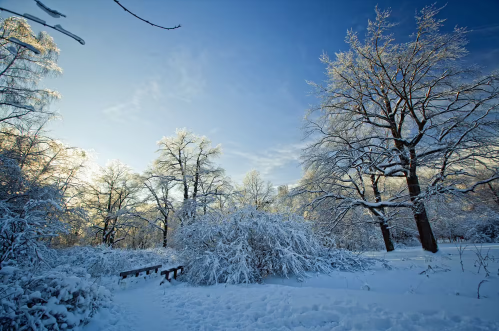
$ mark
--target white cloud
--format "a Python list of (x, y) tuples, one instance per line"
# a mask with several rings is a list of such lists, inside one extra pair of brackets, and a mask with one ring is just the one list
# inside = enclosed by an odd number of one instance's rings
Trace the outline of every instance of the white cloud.
[(138, 121), (147, 122), (147, 116), (144, 115), (147, 103), (161, 101), (161, 105), (150, 108), (158, 109), (158, 107), (171, 104), (175, 100), (190, 103), (205, 92), (206, 80), (203, 72), (203, 68), (207, 63), (207, 53), (195, 54), (186, 50), (172, 51), (170, 56), (166, 58), (163, 67), (160, 68), (155, 76), (142, 83), (141, 86), (135, 89), (130, 99), (107, 108), (103, 110), (103, 113), (113, 120), (122, 123), (134, 121)]
[[(278, 170), (290, 165), (297, 165), (300, 160), (301, 151), (306, 145), (306, 143), (299, 143), (297, 144), (282, 145), (259, 152), (246, 152), (239, 149), (229, 149), (225, 151), (225, 154), (240, 157), (247, 160), (252, 169), (258, 170), (262, 175), (264, 177), (271, 179), (272, 175)], [(245, 175), (240, 173), (238, 177), (244, 176)]]
[(207, 52), (202, 52), (199, 54), (194, 54), (190, 51), (184, 49), (173, 52), (167, 59), (165, 64), (165, 68), (163, 76), (165, 97), (179, 100), (190, 103), (197, 97), (205, 93), (206, 81), (203, 68), (207, 65)]
[(159, 84), (155, 79), (151, 79), (142, 86), (143, 87), (136, 88), (130, 100), (112, 106), (103, 110), (103, 113), (113, 120), (117, 122), (123, 123), (131, 121), (144, 120), (144, 117), (140, 115), (144, 103), (149, 100), (157, 101), (161, 98), (161, 94)]

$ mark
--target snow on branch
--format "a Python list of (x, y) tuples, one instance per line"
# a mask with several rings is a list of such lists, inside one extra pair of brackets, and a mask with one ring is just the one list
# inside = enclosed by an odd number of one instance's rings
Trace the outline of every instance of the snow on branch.
[(118, 0), (114, 0), (117, 4), (127, 12), (138, 19), (151, 25), (162, 29), (169, 30), (173, 30), (181, 27), (181, 25), (180, 24), (173, 27), (165, 27), (154, 24), (138, 16), (129, 10), (121, 4)]
[(26, 48), (34, 53), (38, 55), (41, 53), (38, 49), (30, 44), (23, 42), (20, 40), (14, 37), (10, 37), (9, 40), (11, 42), (19, 45)]
[(48, 24), (43, 20), (35, 16), (28, 14), (20, 14), (16, 12), (0, 7), (0, 11), (5, 11), (12, 14), (23, 17), (30, 20), (34, 21), (45, 26), (49, 27), (62, 33), (78, 41), (80, 44), (85, 45), (85, 41), (83, 39), (76, 35), (64, 29), (59, 25), (57, 25), (53, 26)]
[(62, 28), (62, 26), (58, 24), (59, 25), (55, 25), (53, 28), (62, 33), (65, 34), (81, 43), (83, 45), (85, 44), (84, 40), (81, 38)]
[(63, 14), (44, 5), (41, 1), (37, 0), (35, 0), (38, 6), (39, 7), (44, 11), (51, 16), (55, 18), (65, 17), (67, 16)]

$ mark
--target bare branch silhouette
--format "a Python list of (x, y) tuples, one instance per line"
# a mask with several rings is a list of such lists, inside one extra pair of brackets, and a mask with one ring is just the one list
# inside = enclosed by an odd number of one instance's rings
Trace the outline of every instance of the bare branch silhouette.
[(115, 4), (116, 3), (127, 12), (138, 19), (151, 25), (162, 29), (169, 30), (173, 30), (181, 27), (181, 25), (180, 24), (176, 26), (172, 27), (165, 27), (154, 24), (138, 16), (129, 10), (121, 4), (118, 0), (114, 0)]

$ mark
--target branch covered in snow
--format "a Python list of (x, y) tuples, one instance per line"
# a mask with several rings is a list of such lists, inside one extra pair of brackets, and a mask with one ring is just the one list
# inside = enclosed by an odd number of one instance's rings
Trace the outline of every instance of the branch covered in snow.
[(28, 49), (37, 55), (41, 53), (37, 48), (27, 43), (25, 43), (14, 37), (10, 37), (9, 40), (11, 42), (19, 45)]
[(85, 44), (84, 40), (83, 39), (68, 31), (62, 28), (61, 25), (58, 24), (53, 27), (53, 28), (62, 33), (67, 35), (76, 40), (83, 45)]
[(330, 251), (323, 246), (311, 230), (311, 224), (293, 214), (273, 214), (257, 210), (253, 206), (233, 212), (227, 215), (219, 214), (209, 214), (199, 219), (195, 222), (178, 230), (175, 236), (175, 244), (180, 249), (186, 271), (185, 276), (188, 281), (197, 284), (234, 283), (250, 283), (259, 282), (265, 277), (269, 275), (307, 277), (306, 271), (331, 272), (334, 268), (349, 270), (355, 269), (360, 270), (365, 268), (369, 263), (360, 258), (356, 259), (345, 252), (340, 259), (335, 251)]
[(51, 16), (55, 18), (65, 17), (67, 16), (57, 11), (50, 8), (45, 5), (40, 1), (39, 0), (35, 0), (35, 1), (40, 8), (44, 11)]
[(43, 20), (35, 16), (28, 14), (21, 14), (4, 8), (0, 7), (0, 11), (5, 11), (12, 14), (23, 17), (30, 20), (34, 21), (38, 23), (56, 30), (76, 40), (81, 44), (84, 45), (85, 41), (81, 38), (74, 34), (64, 29), (59, 25), (57, 25), (53, 26), (48, 24)]

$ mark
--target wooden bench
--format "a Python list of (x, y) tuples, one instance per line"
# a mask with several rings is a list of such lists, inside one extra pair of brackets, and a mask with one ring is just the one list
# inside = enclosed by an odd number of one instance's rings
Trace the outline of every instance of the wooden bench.
[(123, 279), (127, 278), (128, 275), (133, 275), (134, 273), (136, 277), (138, 277), (140, 273), (145, 271), (147, 275), (153, 270), (157, 273), (158, 271), (162, 266), (163, 265), (157, 265), (155, 266), (147, 267), (133, 270), (122, 272), (121, 271), (120, 276)]
[(176, 279), (179, 269), (181, 272), (179, 273), (183, 273), (184, 271), (184, 267), (182, 266), (178, 266), (180, 267), (172, 268), (165, 270), (161, 271), (161, 275), (165, 275), (165, 279), (169, 281), (171, 281), (171, 279), (169, 276), (170, 273), (173, 272), (173, 278)]

